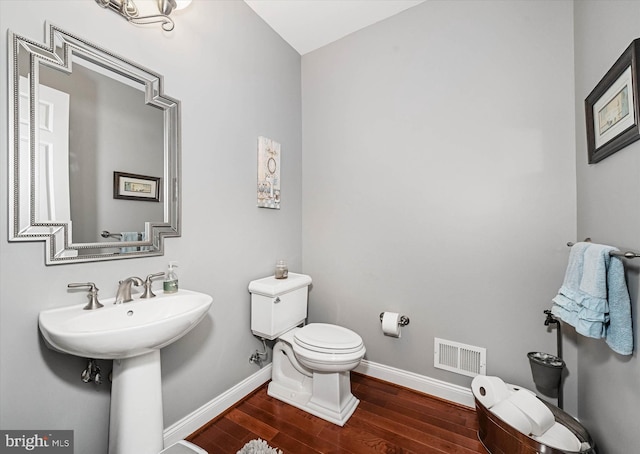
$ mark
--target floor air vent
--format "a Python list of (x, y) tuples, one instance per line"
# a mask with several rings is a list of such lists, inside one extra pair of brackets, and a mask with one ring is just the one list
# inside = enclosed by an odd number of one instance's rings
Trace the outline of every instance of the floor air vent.
[(434, 367), (446, 370), (468, 376), (474, 377), (477, 375), (486, 375), (486, 349), (437, 338), (434, 338)]

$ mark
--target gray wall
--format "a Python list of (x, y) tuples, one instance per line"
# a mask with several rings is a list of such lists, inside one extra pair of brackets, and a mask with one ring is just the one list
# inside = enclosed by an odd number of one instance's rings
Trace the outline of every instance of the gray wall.
[[(1, 1), (0, 6), (0, 61), (6, 61), (6, 28), (42, 43), (45, 19), (164, 75), (166, 93), (183, 101), (183, 238), (167, 240), (165, 257), (88, 264), (45, 267), (43, 243), (7, 243), (7, 206), (0, 213), (0, 428), (76, 429), (77, 452), (106, 453), (109, 389), (80, 383), (83, 360), (47, 350), (37, 331), (39, 310), (84, 301), (84, 296), (66, 291), (67, 282), (95, 280), (105, 297), (113, 296), (118, 278), (163, 270), (170, 259), (179, 261), (181, 286), (213, 294), (215, 304), (208, 318), (186, 337), (162, 351), (166, 427), (255, 372), (246, 359), (259, 344), (249, 333), (247, 281), (270, 273), (277, 257), (314, 276), (310, 320), (335, 322), (359, 331), (366, 343), (370, 360), (465, 386), (471, 379), (433, 368), (433, 336), (488, 348), (488, 373), (533, 388), (525, 353), (532, 350), (555, 351), (555, 333), (544, 330), (542, 313), (561, 284), (568, 255), (567, 241), (584, 237), (638, 250), (639, 194), (637, 143), (594, 166), (586, 166), (582, 100), (634, 37), (640, 5), (636, 2), (500, 2), (430, 1), (303, 57), (299, 56), (240, 1), (197, 1), (176, 16), (176, 30), (168, 35), (156, 28), (135, 27), (89, 1)], [(601, 342), (585, 339), (565, 328), (566, 408), (585, 422), (607, 454), (634, 452), (629, 421), (638, 420), (638, 354), (629, 359), (616, 356)], [(258, 135), (270, 136), (283, 144), (282, 211), (255, 209), (256, 149)], [(400, 340), (381, 336), (377, 314), (383, 310), (400, 311), (412, 317)], [(629, 282), (637, 320), (638, 265), (629, 262)], [(7, 92), (0, 89), (0, 124), (7, 124)], [(0, 185), (0, 200), (7, 201), (7, 185)], [(607, 29), (606, 41), (592, 30)], [(0, 72), (0, 86), (6, 87), (6, 72)], [(1, 159), (0, 174), (6, 175), (6, 159)]]
[[(630, 43), (639, 36), (640, 3), (636, 1), (590, 1), (575, 3), (576, 141), (576, 155), (578, 198), (578, 238), (592, 237), (594, 241), (615, 245), (622, 249), (640, 250), (640, 178), (640, 142), (635, 143), (594, 165), (587, 165), (584, 100), (591, 91)], [(637, 430), (640, 413), (640, 393), (637, 388), (640, 381), (640, 365), (638, 361), (637, 342), (640, 331), (638, 317), (639, 280), (640, 266), (635, 261), (626, 261), (627, 279), (632, 302), (636, 353), (631, 356), (622, 356), (615, 353), (602, 341), (578, 336), (579, 366), (579, 415), (601, 447), (603, 453), (629, 453), (638, 451)], [(607, 30), (603, 34), (596, 30)]]
[[(314, 277), (309, 318), (342, 324), (363, 335), (369, 360), (468, 387), (471, 378), (433, 368), (433, 337), (487, 347), (487, 373), (533, 389), (527, 351), (555, 352), (555, 333), (545, 330), (543, 313), (562, 282), (569, 252), (566, 242), (575, 239), (575, 164), (574, 147), (572, 2), (554, 2), (430, 1), (303, 56), (303, 259), (305, 272)], [(404, 313), (412, 320), (399, 339), (382, 336), (378, 315), (386, 310)], [(570, 364), (565, 407), (576, 414), (576, 352), (566, 348)]]
[[(85, 302), (84, 294), (66, 292), (67, 282), (95, 281), (103, 298), (114, 296), (118, 279), (164, 270), (169, 260), (178, 260), (181, 287), (211, 294), (215, 301), (208, 317), (187, 336), (162, 351), (165, 426), (169, 426), (258, 370), (247, 361), (252, 351), (262, 346), (250, 333), (248, 281), (272, 273), (276, 259), (285, 258), (293, 271), (301, 271), (301, 121), (300, 56), (241, 1), (195, 1), (187, 10), (177, 13), (174, 33), (163, 33), (159, 26), (135, 27), (111, 12), (101, 8), (93, 1), (0, 1), (0, 61), (7, 62), (7, 29), (43, 43), (45, 19), (165, 76), (165, 93), (182, 101), (183, 167), (183, 237), (167, 240), (165, 257), (49, 267), (44, 266), (44, 243), (7, 243), (7, 184), (0, 184), (0, 406), (1, 429), (75, 429), (77, 453), (107, 453), (109, 386), (94, 387), (80, 382), (80, 373), (86, 365), (82, 359), (53, 352), (43, 345), (37, 326), (37, 314), (43, 309)], [(256, 209), (257, 139), (261, 134), (282, 143), (282, 210)], [(7, 125), (7, 70), (0, 71), (0, 125)], [(0, 174), (6, 183), (7, 140), (0, 141)], [(106, 373), (112, 368), (110, 362), (102, 362)]]

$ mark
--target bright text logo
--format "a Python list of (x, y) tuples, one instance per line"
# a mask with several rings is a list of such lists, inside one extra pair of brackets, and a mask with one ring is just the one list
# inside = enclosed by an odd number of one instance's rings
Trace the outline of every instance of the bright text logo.
[(0, 431), (0, 454), (38, 453), (47, 454), (73, 454), (73, 430), (39, 430), (33, 431), (7, 430), (5, 431)]

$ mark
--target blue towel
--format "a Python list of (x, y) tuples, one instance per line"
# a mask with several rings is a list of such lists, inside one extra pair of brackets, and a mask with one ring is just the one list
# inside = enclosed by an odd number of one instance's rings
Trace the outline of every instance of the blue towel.
[[(139, 236), (139, 240), (143, 241), (147, 241), (148, 240), (147, 236), (146, 231), (144, 232), (140, 232)], [(148, 246), (142, 246), (138, 248), (140, 252), (141, 251), (150, 251), (152, 247)]]
[[(140, 232), (122, 232), (120, 241), (122, 242), (141, 241), (141, 236)], [(131, 252), (133, 251), (137, 251), (140, 249), (137, 247), (121, 247), (120, 249), (121, 253)]]
[(558, 294), (553, 300), (552, 313), (575, 327), (578, 333), (592, 338), (605, 338), (608, 345), (616, 352), (625, 355), (633, 354), (633, 340), (630, 302), (624, 274), (624, 267), (620, 257), (611, 257), (609, 252), (618, 250), (610, 246), (581, 242), (572, 247), (564, 280)]
[(624, 267), (622, 259), (615, 256), (611, 258), (607, 280), (609, 293), (608, 297), (609, 305), (609, 316), (610, 318), (606, 333), (606, 341), (610, 348), (620, 354), (625, 355), (631, 355), (633, 351), (633, 336), (630, 300), (624, 274)]

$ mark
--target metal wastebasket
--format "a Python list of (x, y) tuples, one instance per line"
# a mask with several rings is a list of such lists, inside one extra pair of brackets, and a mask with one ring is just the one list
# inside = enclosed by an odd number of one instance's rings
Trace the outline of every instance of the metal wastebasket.
[(539, 352), (529, 352), (527, 355), (529, 360), (534, 382), (536, 386), (542, 390), (551, 391), (557, 391), (560, 387), (563, 370), (565, 366), (565, 362), (561, 358), (547, 353)]

